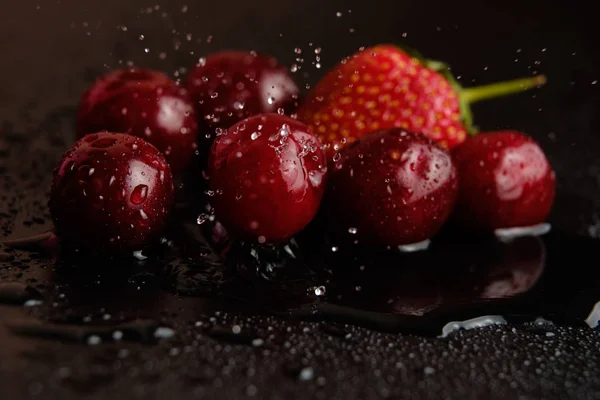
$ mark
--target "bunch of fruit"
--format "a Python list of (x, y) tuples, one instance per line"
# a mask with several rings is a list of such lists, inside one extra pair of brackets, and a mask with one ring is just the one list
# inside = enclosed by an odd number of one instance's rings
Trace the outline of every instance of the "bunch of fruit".
[(273, 58), (245, 52), (221, 52), (200, 60), (183, 83), (176, 83), (160, 72), (137, 68), (115, 71), (103, 76), (83, 96), (77, 117), (78, 141), (63, 157), (55, 171), (49, 205), (58, 236), (77, 248), (114, 254), (133, 250), (160, 234), (173, 203), (174, 183), (186, 169), (197, 167), (191, 160), (197, 154), (209, 177), (209, 187), (206, 192), (218, 218), (231, 236), (244, 241), (272, 244), (283, 243), (304, 229), (320, 212), (330, 235), (340, 240), (374, 246), (398, 246), (419, 242), (434, 236), (448, 220), (476, 232), (489, 232), (499, 228), (530, 226), (544, 222), (553, 206), (555, 175), (539, 145), (519, 132), (476, 133), (469, 107), (473, 102), (538, 87), (546, 81), (543, 75), (464, 90), (450, 75), (446, 66), (392, 46), (382, 45), (365, 49), (339, 62), (300, 103), (299, 90), (288, 70)]

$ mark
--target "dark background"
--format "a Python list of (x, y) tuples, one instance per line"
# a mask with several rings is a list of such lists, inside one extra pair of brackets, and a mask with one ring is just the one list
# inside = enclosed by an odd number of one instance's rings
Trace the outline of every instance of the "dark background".
[[(302, 85), (314, 83), (323, 72), (360, 47), (385, 42), (400, 42), (419, 49), (425, 56), (447, 61), (465, 86), (531, 75), (535, 71), (548, 75), (549, 83), (543, 89), (475, 106), (476, 123), (483, 129), (513, 128), (523, 130), (541, 142), (558, 174), (558, 196), (552, 219), (555, 228), (595, 236), (600, 202), (599, 86), (600, 62), (596, 38), (597, 17), (585, 0), (549, 0), (545, 1), (419, 0), (192, 1), (90, 0), (0, 0), (0, 238), (38, 232), (50, 227), (45, 210), (45, 196), (57, 158), (73, 141), (72, 113), (82, 92), (98, 75), (128, 63), (160, 69), (175, 77), (199, 58), (226, 47), (269, 52), (290, 66), (298, 56), (305, 59), (297, 78)], [(8, 337), (0, 326), (0, 398), (34, 397), (57, 398), (85, 393), (100, 398), (134, 396), (228, 398), (232, 396), (273, 395), (282, 398), (387, 397), (391, 395), (420, 398), (458, 397), (517, 398), (598, 397), (598, 335), (589, 330), (555, 328), (555, 339), (505, 326), (482, 332), (466, 332), (449, 341), (385, 335), (358, 328), (347, 328), (353, 339), (321, 331), (318, 324), (290, 324), (258, 318), (246, 323), (263, 327), (270, 324), (284, 333), (291, 326), (292, 344), (304, 358), (289, 353), (283, 342), (276, 344), (270, 361), (258, 362), (254, 350), (201, 341), (197, 356), (171, 362), (164, 370), (155, 366), (171, 352), (166, 347), (131, 349), (138, 359), (121, 363), (129, 378), (116, 379), (103, 373), (117, 348), (80, 351), (77, 347), (40, 343)], [(315, 378), (299, 390), (294, 377), (308, 358), (315, 367)], [(240, 374), (214, 381), (231, 361)], [(4, 320), (21, 312), (14, 309), (0, 308)], [(425, 366), (435, 366), (435, 381), (426, 379)], [(316, 46), (321, 48), (321, 70), (314, 66)], [(283, 362), (293, 380), (278, 376)], [(236, 316), (221, 318), (226, 325), (242, 319)], [(62, 392), (60, 382), (66, 382), (71, 391)], [(142, 378), (131, 372), (139, 364)], [(356, 361), (355, 354), (372, 356)], [(180, 380), (193, 369), (193, 377)], [(59, 366), (69, 367), (69, 376)]]

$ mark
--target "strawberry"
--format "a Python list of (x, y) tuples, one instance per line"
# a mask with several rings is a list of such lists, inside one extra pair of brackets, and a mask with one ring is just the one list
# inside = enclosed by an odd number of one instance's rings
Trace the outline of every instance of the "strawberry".
[(424, 134), (449, 149), (464, 141), (469, 133), (475, 133), (469, 105), (478, 101), (522, 91), (542, 85), (547, 79), (542, 75), (479, 87), (463, 89), (449, 73), (447, 65), (436, 61), (429, 61), (391, 45), (379, 45), (361, 51), (343, 61), (325, 76), (307, 96), (298, 110), (298, 118), (308, 125), (328, 148), (329, 158), (347, 143), (351, 143), (368, 132), (391, 127), (399, 127)]

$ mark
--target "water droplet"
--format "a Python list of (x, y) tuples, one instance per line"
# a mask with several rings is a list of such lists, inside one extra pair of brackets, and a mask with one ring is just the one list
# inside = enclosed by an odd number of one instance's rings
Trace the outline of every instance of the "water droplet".
[(214, 99), (218, 97), (218, 93), (216, 92), (215, 92), (210, 95), (211, 99)]
[(314, 372), (313, 368), (310, 367), (306, 367), (301, 369), (299, 373), (298, 378), (300, 381), (307, 381), (312, 380), (314, 376)]
[(201, 225), (206, 222), (209, 218), (209, 216), (207, 214), (203, 213), (197, 217), (197, 224), (200, 225)]
[(147, 220), (148, 218), (148, 216), (143, 209), (140, 209), (139, 212), (142, 219)]
[(255, 140), (261, 136), (261, 133), (259, 132), (253, 132), (251, 135), (251, 139), (254, 140)]
[(335, 153), (333, 157), (333, 161), (336, 162), (338, 162), (341, 158), (341, 154), (339, 153)]
[(154, 335), (154, 337), (158, 339), (168, 339), (172, 338), (175, 334), (174, 330), (168, 327), (159, 327), (155, 330)]
[(283, 108), (281, 108), (281, 107), (277, 109), (277, 113), (280, 115), (284, 115), (284, 111), (285, 112)]
[(483, 316), (474, 318), (464, 321), (456, 321), (450, 322), (445, 325), (442, 330), (442, 337), (446, 337), (452, 333), (462, 329), (468, 330), (472, 329), (485, 327), (493, 325), (502, 325), (508, 323), (502, 316), (492, 315), (489, 316)]
[(357, 228), (353, 227), (350, 227), (348, 230), (349, 233), (354, 235), (358, 232)]
[(326, 292), (326, 287), (324, 286), (319, 286), (314, 288), (314, 293), (315, 295), (321, 297), (319, 296), (324, 296)]
[(142, 33), (140, 36), (139, 34), (139, 40), (141, 41), (145, 39), (145, 37)]
[(299, 68), (297, 64), (293, 64), (290, 69), (291, 72), (293, 73), (297, 72)]
[(35, 307), (39, 306), (43, 304), (43, 301), (41, 300), (31, 299), (26, 301), (25, 301), (23, 305), (25, 307)]
[(97, 345), (101, 343), (102, 341), (101, 337), (97, 335), (90, 335), (87, 340), (87, 344), (90, 345)]
[(294, 49), (295, 54), (300, 54), (302, 53), (302, 49), (297, 47)]
[(267, 100), (270, 105), (274, 104), (275, 100), (273, 97), (269, 96)]
[(253, 347), (259, 347), (263, 345), (264, 344), (264, 340), (260, 338), (255, 338), (257, 339), (253, 339), (251, 343)]
[(147, 257), (142, 254), (142, 250), (138, 250), (133, 252), (133, 257), (140, 261), (143, 261), (147, 259), (149, 257)]
[(142, 184), (135, 187), (130, 196), (130, 201), (135, 205), (141, 205), (147, 198), (148, 186)]
[(525, 236), (542, 236), (550, 232), (551, 228), (551, 224), (547, 223), (542, 223), (537, 225), (522, 227), (518, 227), (498, 229), (494, 231), (494, 233), (498, 239), (504, 242), (509, 242), (517, 238)]
[(406, 253), (410, 253), (415, 252), (424, 251), (428, 249), (431, 243), (431, 240), (427, 239), (425, 240), (420, 242), (409, 244), (399, 245), (398, 247), (399, 251)]

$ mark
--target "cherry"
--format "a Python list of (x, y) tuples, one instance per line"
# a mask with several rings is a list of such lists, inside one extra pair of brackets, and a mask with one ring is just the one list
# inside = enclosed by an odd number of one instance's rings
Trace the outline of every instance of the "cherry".
[(305, 125), (294, 119), (276, 114), (262, 114), (243, 120), (229, 128), (223, 135), (217, 136), (212, 146), (209, 160), (210, 194), (214, 195), (211, 201), (217, 217), (223, 224), (228, 232), (239, 238), (261, 243), (275, 243), (285, 241), (303, 229), (313, 218), (317, 211), (324, 192), (327, 168), (325, 156), (319, 146), (316, 138), (310, 133)]
[(552, 207), (555, 191), (555, 175), (543, 151), (533, 139), (521, 133), (513, 131), (503, 131), (491, 133), (483, 133), (470, 137), (462, 144), (454, 149), (453, 156), (459, 173), (460, 183), (460, 191), (454, 219), (465, 228), (477, 231), (491, 231), (501, 228), (519, 227), (535, 225), (546, 221)]
[(178, 86), (164, 74), (151, 70), (134, 68), (113, 71), (100, 78), (83, 94), (77, 116), (77, 137), (106, 130), (110, 131), (128, 133), (147, 140), (164, 153), (174, 172), (179, 175), (189, 163), (197, 146), (197, 121), (195, 111), (185, 89)]
[(291, 111), (299, 92), (298, 88), (286, 67), (282, 66), (275, 58), (250, 52), (234, 51), (222, 51), (202, 59), (190, 72), (187, 78), (187, 88), (194, 102), (199, 118), (207, 129), (203, 134), (212, 134), (217, 127), (226, 129), (235, 123), (245, 118), (262, 113), (276, 113), (281, 107), (287, 112)]
[(130, 135), (115, 133), (99, 133), (85, 136), (66, 152), (55, 170), (50, 195), (49, 208), (58, 236), (65, 242), (78, 249), (112, 253), (136, 250), (148, 240), (159, 233), (165, 222), (173, 200), (173, 182), (170, 167), (162, 153), (146, 141)]
[(436, 234), (451, 213), (458, 191), (457, 173), (450, 156), (444, 149), (423, 135), (406, 131), (400, 128), (389, 128), (365, 136), (343, 149), (335, 157), (326, 198), (325, 217), (335, 237), (365, 245), (380, 246), (396, 246), (415, 243), (425, 240)]

